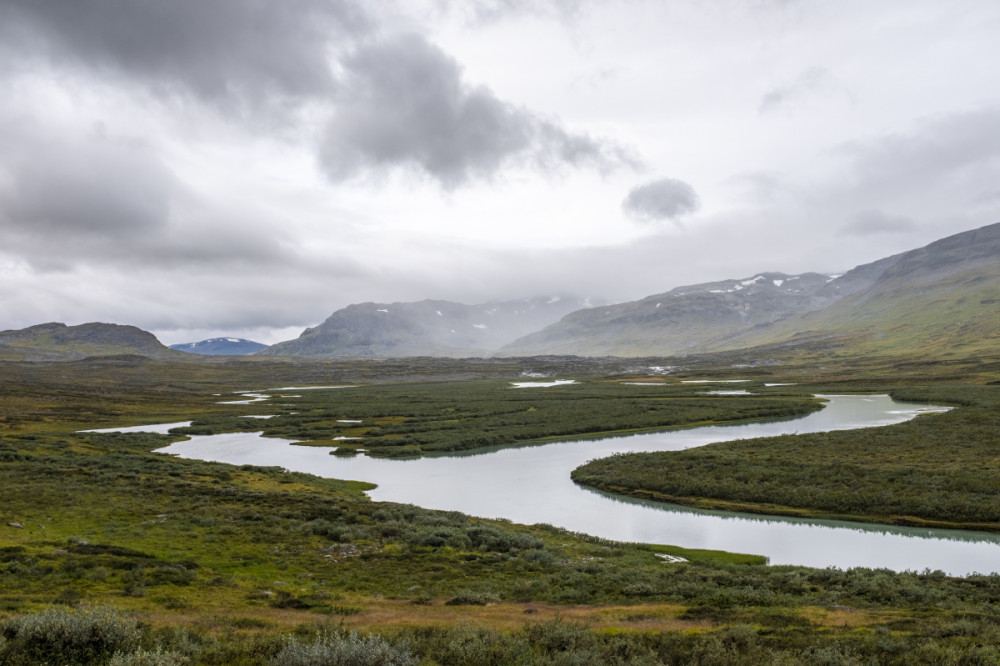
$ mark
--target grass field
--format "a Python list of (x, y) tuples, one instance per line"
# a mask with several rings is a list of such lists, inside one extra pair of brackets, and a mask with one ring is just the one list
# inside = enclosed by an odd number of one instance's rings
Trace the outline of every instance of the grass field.
[[(439, 406), (468, 388), (469, 404), (454, 404), (460, 425), (476, 430), (494, 418), (540, 411), (551, 417), (578, 401), (590, 415), (606, 410), (613, 429), (664, 427), (672, 407), (690, 409), (680, 423), (723, 419), (725, 404), (747, 419), (761, 416), (743, 396), (705, 402), (678, 387), (616, 386), (606, 364), (594, 363), (588, 376), (578, 360), (570, 362), (582, 384), (551, 389), (500, 390), (526, 369), (519, 365), (438, 367), (445, 382), (411, 383), (433, 375), (433, 362), (402, 377), (410, 384), (389, 384), (386, 367), (196, 364), (189, 367), (123, 359), (71, 364), (4, 364), (0, 382), (0, 663), (175, 663), (208, 664), (309, 663), (309, 655), (325, 655), (326, 663), (416, 663), (433, 664), (730, 663), (993, 663), (998, 660), (1000, 576), (952, 578), (939, 573), (769, 567), (751, 556), (606, 542), (543, 525), (523, 526), (365, 499), (364, 484), (321, 479), (271, 468), (235, 467), (151, 454), (173, 436), (78, 433), (81, 428), (194, 419), (207, 428), (227, 428), (247, 407), (215, 404), (234, 391), (306, 384), (364, 383), (363, 391), (336, 393), (336, 403), (312, 405), (302, 419), (273, 420), (276, 429), (322, 427), (343, 418), (371, 420), (374, 427), (420, 425), (430, 445), (443, 429)], [(911, 397), (963, 401), (970, 410), (988, 409), (991, 389), (908, 388)], [(765, 409), (812, 406), (797, 396), (779, 396), (759, 402)], [(654, 420), (617, 422), (624, 400)], [(658, 555), (667, 553), (689, 559), (671, 564)], [(464, 371), (472, 383), (452, 383)], [(353, 661), (330, 661), (349, 652)], [(580, 418), (569, 408), (566, 423)], [(931, 417), (913, 422), (929, 428)]]

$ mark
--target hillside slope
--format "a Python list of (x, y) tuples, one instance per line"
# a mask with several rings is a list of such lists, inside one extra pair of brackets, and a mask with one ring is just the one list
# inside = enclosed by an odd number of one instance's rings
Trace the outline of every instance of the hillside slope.
[(845, 284), (842, 290), (833, 285), (834, 277), (817, 274), (789, 275), (781, 273), (762, 273), (747, 279), (721, 281), (681, 287), (636, 301), (577, 311), (565, 317), (557, 323), (506, 346), (497, 354), (507, 356), (557, 354), (635, 356), (680, 354), (710, 345), (720, 345), (750, 329), (766, 325), (790, 315), (822, 308), (841, 296), (842, 292), (867, 286), (855, 280)]
[(74, 326), (68, 326), (62, 323), (46, 323), (18, 330), (0, 331), (0, 360), (33, 361), (59, 361), (80, 359), (93, 356), (136, 355), (158, 358), (179, 358), (181, 354), (161, 344), (153, 334), (133, 326), (103, 323), (90, 323)]
[(846, 296), (821, 310), (790, 318), (766, 330), (752, 331), (729, 342), (726, 349), (763, 345), (807, 346), (821, 339), (860, 354), (913, 354), (945, 358), (997, 352), (1000, 348), (1000, 223), (946, 238), (901, 255), (869, 288)]
[(297, 339), (273, 345), (260, 353), (266, 355), (390, 357), (419, 356), (471, 357), (484, 355), (532, 331), (538, 330), (556, 321), (568, 313), (587, 306), (583, 300), (572, 297), (550, 297), (470, 305), (438, 300), (386, 304), (370, 303), (354, 304), (335, 312), (319, 326), (305, 330)]
[(747, 280), (735, 280), (684, 287), (637, 301), (575, 312), (545, 329), (520, 339), (502, 349), (500, 355), (574, 354), (593, 356), (672, 355), (734, 350), (765, 345), (788, 349), (850, 347), (860, 353), (930, 353), (947, 355), (996, 348), (1000, 329), (1000, 223), (942, 239), (925, 247), (866, 264), (835, 278), (811, 274), (794, 276), (765, 272)]

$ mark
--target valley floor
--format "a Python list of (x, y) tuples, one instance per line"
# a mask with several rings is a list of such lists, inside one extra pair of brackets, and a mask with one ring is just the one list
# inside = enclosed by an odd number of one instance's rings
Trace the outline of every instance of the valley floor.
[[(174, 367), (114, 368), (69, 375), (63, 367), (16, 367), (0, 373), (0, 663), (164, 663), (216, 664), (299, 663), (418, 663), (431, 664), (728, 663), (994, 663), (1000, 659), (999, 576), (952, 578), (940, 573), (769, 567), (752, 557), (602, 541), (543, 525), (525, 526), (365, 499), (365, 484), (322, 479), (272, 468), (238, 467), (186, 460), (150, 453), (175, 436), (76, 432), (88, 427), (159, 421), (228, 419), (240, 413), (210, 395), (252, 386), (297, 385), (294, 375), (263, 380), (239, 369), (182, 371)], [(963, 402), (969, 406), (945, 417), (920, 418), (910, 426), (924, 433), (936, 418), (956, 419), (970, 438), (996, 433), (977, 411), (990, 409), (993, 389), (911, 388), (905, 397)], [(321, 377), (313, 367), (309, 381), (328, 385), (357, 379), (333, 372)], [(681, 555), (687, 562), (668, 562), (660, 554)]]

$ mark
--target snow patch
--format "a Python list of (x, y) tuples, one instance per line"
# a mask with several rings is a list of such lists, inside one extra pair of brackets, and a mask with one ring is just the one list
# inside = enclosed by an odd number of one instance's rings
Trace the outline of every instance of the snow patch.
[(772, 281), (775, 286), (777, 287), (781, 287), (784, 282), (784, 280), (776, 279)]
[(377, 309), (377, 312), (387, 313), (390, 311), (387, 309)]
[(474, 328), (481, 329), (485, 329), (488, 327), (484, 324), (474, 324), (472, 325)]

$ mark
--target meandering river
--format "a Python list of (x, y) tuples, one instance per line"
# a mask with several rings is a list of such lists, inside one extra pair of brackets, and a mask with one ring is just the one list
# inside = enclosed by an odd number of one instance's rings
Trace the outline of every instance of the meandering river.
[[(796, 564), (817, 567), (881, 567), (897, 570), (941, 570), (953, 575), (1000, 572), (1000, 535), (960, 531), (905, 528), (844, 522), (778, 518), (698, 510), (613, 496), (579, 487), (570, 480), (570, 471), (588, 460), (621, 452), (677, 450), (725, 440), (895, 424), (941, 408), (894, 401), (887, 396), (824, 396), (828, 401), (823, 410), (796, 419), (687, 429), (592, 440), (577, 440), (405, 460), (331, 456), (326, 448), (293, 445), (287, 440), (260, 437), (258, 433), (237, 433), (194, 437), (159, 450), (184, 457), (230, 463), (275, 466), (334, 478), (363, 480), (379, 484), (369, 493), (373, 500), (400, 502), (529, 524), (545, 523), (609, 539), (666, 544), (766, 555), (772, 564)], [(179, 424), (161, 424), (160, 431)]]

